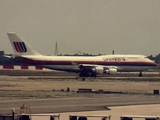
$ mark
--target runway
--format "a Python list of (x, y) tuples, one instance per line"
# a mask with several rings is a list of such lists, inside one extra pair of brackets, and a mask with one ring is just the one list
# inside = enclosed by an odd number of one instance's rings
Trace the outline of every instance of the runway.
[(86, 111), (109, 110), (108, 109), (108, 107), (119, 106), (137, 105), (154, 104), (160, 104), (160, 97), (158, 96), (153, 96), (135, 95), (106, 95), (105, 97), (89, 98), (85, 97), (87, 98), (57, 98), (49, 99), (51, 98), (45, 99), (30, 99), (8, 100), (1, 100), (0, 103), (0, 113), (2, 114), (9, 113), (14, 107), (17, 113), (19, 113), (20, 106), (25, 103), (25, 104), (30, 106), (32, 113), (48, 113), (67, 112)]

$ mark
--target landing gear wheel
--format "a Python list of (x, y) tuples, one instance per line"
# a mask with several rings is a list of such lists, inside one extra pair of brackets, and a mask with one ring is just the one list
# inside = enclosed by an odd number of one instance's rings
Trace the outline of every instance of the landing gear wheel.
[(142, 77), (143, 76), (141, 71), (139, 74), (139, 77)]
[(85, 78), (82, 78), (82, 81), (85, 81)]
[(81, 77), (89, 77), (89, 73), (87, 72), (82, 72), (78, 75)]
[(96, 79), (97, 75), (95, 72), (92, 72), (91, 75), (91, 77), (95, 77)]

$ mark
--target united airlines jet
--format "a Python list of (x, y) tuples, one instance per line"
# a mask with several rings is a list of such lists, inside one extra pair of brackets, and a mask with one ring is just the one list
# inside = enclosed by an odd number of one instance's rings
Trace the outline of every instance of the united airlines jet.
[(112, 55), (92, 56), (88, 57), (88, 56), (50, 56), (42, 55), (33, 49), (32, 49), (30, 45), (20, 37), (13, 32), (8, 32), (10, 33), (7, 33), (9, 38), (15, 54), (11, 57), (16, 60), (33, 65), (38, 66), (45, 68), (62, 71), (73, 72), (79, 73), (80, 78), (81, 77), (96, 77), (98, 73), (99, 74), (115, 74), (118, 72), (139, 72), (139, 76), (142, 76), (142, 72), (154, 67), (157, 66), (155, 62), (150, 60), (146, 56), (142, 55)]

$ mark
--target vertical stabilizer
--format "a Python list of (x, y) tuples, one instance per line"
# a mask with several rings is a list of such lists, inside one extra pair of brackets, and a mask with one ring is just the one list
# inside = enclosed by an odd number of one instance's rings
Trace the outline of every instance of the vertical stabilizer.
[(41, 55), (39, 53), (32, 49), (32, 47), (20, 37), (17, 35), (15, 34), (17, 33), (12, 32), (8, 32), (7, 34), (8, 36), (14, 51), (15, 55)]

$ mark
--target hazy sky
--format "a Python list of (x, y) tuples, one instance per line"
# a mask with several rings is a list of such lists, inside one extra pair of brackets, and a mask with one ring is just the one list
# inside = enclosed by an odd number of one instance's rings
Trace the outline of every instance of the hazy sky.
[(92, 54), (111, 54), (113, 49), (118, 54), (132, 54), (157, 55), (160, 51), (160, 0), (0, 0), (0, 50), (4, 50), (6, 54), (7, 53), (13, 53), (11, 45), (8, 39), (7, 32), (15, 32), (31, 45), (35, 50), (42, 54), (53, 55), (55, 50), (55, 44), (57, 40), (58, 46), (58, 52), (62, 54), (73, 54), (79, 51)]

